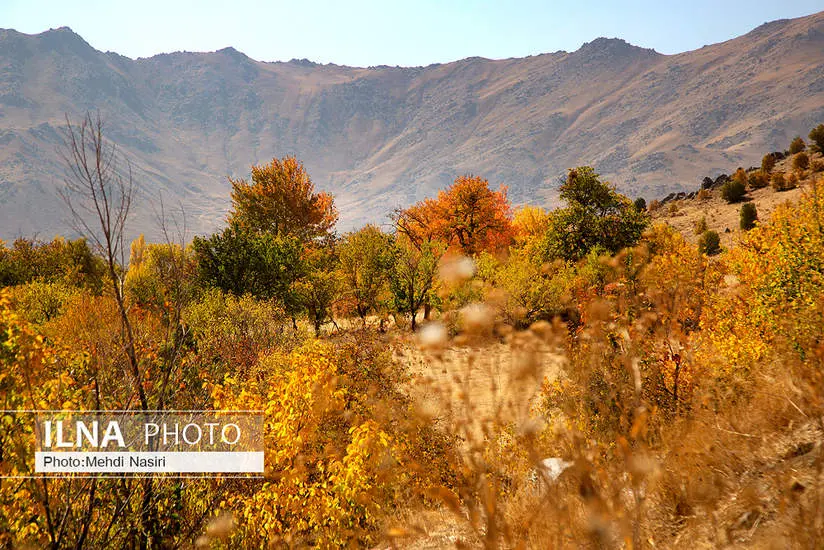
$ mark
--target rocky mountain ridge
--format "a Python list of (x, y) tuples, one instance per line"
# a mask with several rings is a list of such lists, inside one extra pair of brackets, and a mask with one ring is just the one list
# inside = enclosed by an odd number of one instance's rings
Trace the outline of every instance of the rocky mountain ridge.
[(211, 53), (172, 53), (134, 60), (109, 52), (99, 52), (66, 27), (34, 35), (0, 29), (0, 239), (20, 235), (70, 233), (56, 192), (65, 172), (58, 153), (66, 114), (77, 120), (86, 110), (100, 110), (109, 134), (132, 164), (140, 190), (132, 231), (156, 235), (150, 203), (183, 204), (190, 234), (209, 232), (221, 224), (229, 204), (227, 176), (247, 177), (250, 164), (293, 153), (304, 161), (317, 187), (335, 193), (343, 229), (369, 221), (383, 223), (391, 209), (431, 196), (461, 173), (476, 173), (509, 186), (512, 201), (554, 205), (557, 179), (569, 167), (589, 163), (629, 195), (653, 198), (695, 188), (703, 177), (758, 163), (763, 151), (785, 148), (790, 139), (824, 120), (824, 12), (807, 17), (769, 23), (733, 40), (676, 55), (664, 55), (614, 39), (598, 38), (573, 51), (502, 60), (475, 58), (424, 67), (348, 67), (301, 60), (271, 63), (256, 61), (230, 47)]

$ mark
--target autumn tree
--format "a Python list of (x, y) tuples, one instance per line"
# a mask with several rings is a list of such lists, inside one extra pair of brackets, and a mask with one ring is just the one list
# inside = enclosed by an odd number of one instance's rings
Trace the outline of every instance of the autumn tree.
[(313, 240), (329, 233), (337, 221), (338, 215), (331, 195), (323, 192), (316, 193), (312, 182), (302, 163), (291, 155), (280, 159), (274, 158), (271, 163), (252, 167), (251, 184), (242, 179), (234, 180), (230, 178), (232, 206), (228, 222), (256, 234), (264, 232), (296, 237), (303, 241)]
[(774, 154), (770, 153), (762, 157), (761, 169), (763, 173), (769, 175), (775, 167), (776, 162), (776, 158)]
[(792, 164), (794, 170), (799, 171), (803, 171), (808, 169), (810, 164), (809, 155), (808, 157), (807, 153), (802, 151), (796, 155), (793, 159)]
[(754, 171), (748, 174), (748, 186), (752, 189), (758, 189), (766, 187), (769, 183), (769, 177), (763, 169)]
[(776, 191), (783, 191), (787, 190), (786, 178), (783, 172), (774, 172), (771, 177), (771, 184), (772, 188)]
[(477, 176), (465, 175), (457, 178), (449, 188), (439, 193), (437, 199), (426, 199), (406, 209), (396, 211), (394, 219), (398, 232), (406, 236), (414, 246), (420, 248), (422, 243), (439, 240), (456, 251), (471, 255), (484, 251), (494, 251), (508, 245), (512, 238), (512, 212), (507, 197), (507, 189), (502, 185), (498, 191), (491, 190), (487, 180)]
[(412, 245), (419, 249), (426, 243), (431, 243), (436, 240), (442, 239), (444, 234), (443, 221), (438, 202), (434, 199), (428, 198), (405, 209), (396, 209), (392, 216), (396, 231), (399, 235), (403, 235)]
[(637, 210), (632, 201), (617, 192), (608, 183), (600, 181), (598, 174), (590, 167), (585, 166), (570, 170), (567, 179), (560, 189), (560, 195), (568, 207), (551, 212), (549, 227), (541, 245), (545, 259), (560, 258), (568, 260), (577, 260), (583, 257), (597, 245), (613, 253), (636, 243), (649, 222), (648, 214)]
[(369, 313), (379, 311), (387, 300), (389, 276), (394, 266), (396, 255), (394, 240), (391, 235), (382, 232), (377, 226), (367, 225), (359, 230), (345, 235), (338, 246), (339, 262), (339, 270), (345, 298), (350, 300), (355, 311), (360, 318), (364, 319)]
[(551, 217), (550, 213), (539, 207), (527, 205), (517, 209), (515, 212), (512, 224), (514, 242), (516, 246), (522, 247), (534, 244), (544, 237), (549, 226)]
[(731, 180), (745, 188), (748, 182), (748, 177), (747, 172), (743, 167), (739, 167), (732, 176)]
[(477, 176), (465, 175), (457, 178), (452, 186), (438, 194), (438, 205), (443, 221), (443, 230), (445, 241), (465, 254), (473, 255), (483, 251), (493, 251), (508, 245), (512, 237), (511, 221), (512, 217), (511, 208), (507, 198), (507, 187), (502, 185), (498, 191), (492, 191), (487, 180)]
[[(812, 181), (808, 192), (802, 194), (798, 202), (780, 204), (772, 214), (768, 223), (760, 224), (745, 234), (740, 245), (732, 248), (725, 262), (730, 274), (735, 276), (740, 292), (714, 295), (709, 316), (703, 324), (707, 339), (713, 343), (712, 353), (719, 353), (737, 369), (746, 366), (764, 367), (766, 357), (780, 349), (776, 342), (783, 340), (789, 344), (788, 350), (809, 364), (820, 360), (821, 332), (824, 315), (821, 302), (824, 267), (824, 207), (822, 182)], [(810, 372), (819, 377), (821, 371), (812, 366)], [(791, 363), (786, 355), (781, 365)]]
[(789, 154), (794, 155), (806, 149), (806, 145), (804, 141), (800, 136), (796, 136), (791, 142), (789, 148)]

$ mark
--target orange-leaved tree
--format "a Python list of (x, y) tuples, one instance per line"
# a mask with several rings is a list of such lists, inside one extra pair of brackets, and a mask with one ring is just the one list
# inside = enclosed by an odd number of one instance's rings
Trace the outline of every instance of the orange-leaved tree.
[(439, 193), (437, 199), (427, 199), (395, 214), (395, 220), (398, 232), (405, 235), (419, 250), (422, 244), (438, 240), (444, 242), (453, 250), (472, 255), (485, 251), (496, 251), (508, 245), (512, 239), (512, 210), (507, 198), (507, 187), (502, 185), (498, 191), (491, 190), (487, 180), (478, 176), (464, 175), (457, 178), (449, 188)]
[(467, 254), (474, 254), (484, 251), (493, 251), (507, 246), (512, 238), (512, 212), (507, 197), (507, 187), (502, 185), (498, 191), (492, 191), (487, 180), (477, 176), (468, 175), (458, 177), (450, 188), (439, 193), (438, 200), (443, 216), (447, 242)]
[(275, 158), (268, 164), (251, 167), (252, 181), (229, 179), (232, 186), (231, 196), (233, 208), (229, 215), (229, 224), (236, 224), (252, 232), (265, 232), (298, 237), (304, 240), (311, 240), (326, 235), (335, 224), (338, 218), (332, 195), (322, 192), (315, 192), (313, 184), (302, 163), (291, 155), (280, 159)]
[(410, 244), (420, 250), (424, 244), (442, 239), (444, 231), (443, 226), (443, 218), (441, 213), (440, 206), (436, 200), (428, 198), (405, 209), (397, 209), (393, 216), (397, 232), (407, 238)]

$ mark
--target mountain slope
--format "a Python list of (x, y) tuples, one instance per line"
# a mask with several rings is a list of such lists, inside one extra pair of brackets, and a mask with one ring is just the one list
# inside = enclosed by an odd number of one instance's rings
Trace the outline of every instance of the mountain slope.
[(294, 153), (304, 161), (317, 186), (335, 193), (343, 228), (368, 221), (383, 222), (390, 210), (432, 194), (461, 173), (472, 172), (509, 186), (512, 200), (553, 204), (555, 181), (570, 166), (590, 163), (628, 194), (653, 197), (696, 186), (702, 176), (758, 163), (763, 151), (784, 148), (791, 137), (824, 120), (824, 12), (809, 17), (768, 23), (739, 38), (670, 57), (614, 39), (596, 39), (573, 53), (559, 52), (519, 59), (493, 60), (471, 58), (451, 63), (412, 68), (354, 68), (299, 61), (272, 63), (257, 62), (230, 48), (211, 53), (176, 53), (135, 60), (95, 50), (67, 27), (32, 36), (0, 29), (0, 237), (8, 239), (20, 234), (68, 232), (64, 211), (55, 193), (65, 172), (58, 153), (66, 113), (76, 120), (87, 110), (99, 109), (107, 122), (108, 133), (132, 162), (141, 194), (132, 229), (154, 235), (150, 203), (184, 204), (189, 231), (201, 234), (220, 225), (229, 202), (227, 176), (246, 177), (251, 164)]

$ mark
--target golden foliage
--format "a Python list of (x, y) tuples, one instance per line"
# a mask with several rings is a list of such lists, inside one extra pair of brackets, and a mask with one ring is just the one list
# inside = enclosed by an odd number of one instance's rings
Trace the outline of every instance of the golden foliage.
[(235, 223), (253, 232), (266, 232), (299, 237), (303, 239), (313, 239), (324, 235), (329, 232), (337, 221), (338, 215), (332, 196), (323, 192), (315, 193), (313, 184), (302, 163), (290, 155), (281, 159), (274, 158), (269, 164), (252, 166), (252, 184), (242, 180), (230, 180), (232, 187), (232, 210), (229, 216), (229, 224)]

